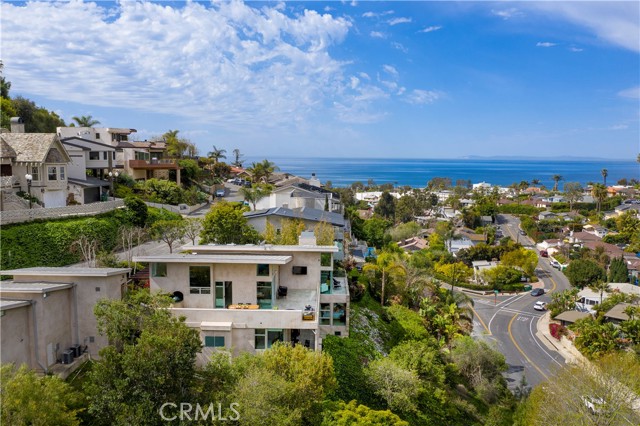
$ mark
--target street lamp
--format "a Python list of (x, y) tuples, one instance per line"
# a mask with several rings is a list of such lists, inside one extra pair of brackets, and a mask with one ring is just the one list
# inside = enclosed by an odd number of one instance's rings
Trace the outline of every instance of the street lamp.
[(110, 171), (108, 174), (110, 181), (110, 189), (111, 195), (113, 198), (114, 188), (114, 179), (117, 179), (118, 175), (119, 175), (117, 171), (113, 172)]
[(24, 175), (27, 182), (28, 193), (29, 197), (29, 207), (31, 210), (32, 206), (31, 187), (33, 177), (31, 174), (28, 173)]

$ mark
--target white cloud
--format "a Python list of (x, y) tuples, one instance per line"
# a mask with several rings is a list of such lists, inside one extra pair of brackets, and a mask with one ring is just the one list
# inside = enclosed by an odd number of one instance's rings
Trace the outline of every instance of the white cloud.
[(558, 15), (569, 21), (589, 28), (601, 39), (629, 50), (640, 52), (640, 21), (638, 17), (640, 13), (640, 4), (636, 1), (620, 1), (616, 2), (596, 1), (581, 2), (565, 1), (560, 2), (550, 1), (542, 2), (522, 2), (521, 5), (535, 10)]
[(498, 10), (491, 10), (491, 13), (506, 20), (510, 19), (517, 16), (522, 16), (523, 14), (522, 12), (515, 8), (508, 8), (510, 9)]
[(393, 75), (391, 76), (397, 77), (399, 74), (396, 68), (390, 65), (386, 64), (382, 66), (383, 70), (388, 74)]
[(418, 89), (413, 89), (406, 97), (406, 99), (409, 103), (418, 105), (423, 104), (428, 104), (432, 103), (436, 101), (442, 97), (442, 93), (435, 91), (424, 90)]
[(388, 23), (389, 25), (394, 26), (400, 24), (413, 22), (411, 18), (399, 17), (398, 18), (394, 18), (389, 20)]
[(351, 76), (350, 79), (350, 85), (351, 89), (356, 89), (358, 86), (360, 82), (360, 81), (357, 77)]
[(360, 78), (368, 80), (371, 80), (371, 78), (368, 74), (364, 72), (360, 72), (358, 75), (360, 76)]
[(569, 50), (573, 52), (580, 52), (584, 51), (584, 49), (575, 47), (570, 47)]
[(403, 45), (400, 43), (396, 42), (392, 42), (391, 45), (394, 49), (401, 51), (404, 53), (408, 53), (408, 49)]
[[(306, 10), (294, 16), (288, 16), (278, 6), (254, 8), (240, 2), (222, 2), (207, 6), (193, 2), (183, 3), (177, 8), (155, 3), (121, 2), (111, 9), (100, 3), (71, 2), (67, 3), (32, 2), (21, 5), (2, 2), (2, 57), (7, 78), (12, 82), (14, 91), (27, 95), (91, 105), (180, 116), (221, 126), (236, 127), (240, 125), (267, 126), (290, 125), (341, 99), (352, 83), (344, 74), (347, 63), (333, 58), (328, 50), (345, 39), (352, 24), (343, 18)], [(52, 32), (51, 28), (66, 28)]]
[(362, 17), (369, 18), (375, 18), (389, 15), (394, 14), (394, 11), (392, 10), (388, 10), (386, 11), (385, 11), (378, 13), (370, 11), (366, 12), (362, 14)]
[(371, 30), (370, 35), (372, 38), (377, 38), (384, 39), (388, 36), (385, 33), (376, 31), (372, 31)]
[(618, 92), (618, 96), (634, 99), (640, 99), (640, 86), (636, 86), (636, 87), (629, 88)]
[(628, 129), (629, 126), (626, 124), (618, 124), (610, 127), (609, 130), (624, 130)]
[(442, 29), (442, 26), (429, 26), (417, 32), (423, 33), (427, 33), (435, 31)]
[(535, 46), (540, 47), (544, 47), (546, 48), (556, 46), (556, 43), (548, 42), (539, 42), (535, 44), (537, 45)]

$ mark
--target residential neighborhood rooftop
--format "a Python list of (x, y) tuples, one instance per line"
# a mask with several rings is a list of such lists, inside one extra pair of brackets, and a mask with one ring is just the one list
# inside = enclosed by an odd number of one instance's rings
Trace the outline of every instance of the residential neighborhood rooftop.
[(4, 281), (0, 283), (0, 294), (5, 293), (43, 293), (61, 290), (69, 288), (74, 285), (70, 283), (53, 283), (41, 281), (35, 282), (24, 282)]
[(108, 276), (127, 273), (131, 270), (128, 268), (93, 268), (71, 267), (33, 267), (28, 268), (9, 270), (4, 270), (0, 271), (1, 275), (20, 276), (49, 275), (50, 276), (67, 276), (71, 277), (78, 276)]

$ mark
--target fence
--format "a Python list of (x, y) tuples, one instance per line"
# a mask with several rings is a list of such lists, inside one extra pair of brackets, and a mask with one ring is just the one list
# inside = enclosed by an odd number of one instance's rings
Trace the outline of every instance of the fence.
[(159, 208), (163, 208), (172, 212), (180, 214), (189, 214), (198, 209), (202, 207), (207, 205), (208, 203), (197, 204), (192, 206), (189, 206), (185, 204), (180, 204), (176, 206), (174, 205), (157, 203), (145, 202), (147, 206)]
[(0, 212), (0, 225), (24, 222), (39, 219), (53, 219), (74, 216), (79, 216), (94, 215), (107, 212), (115, 209), (124, 206), (124, 201), (120, 199), (110, 201), (62, 207), (46, 208), (5, 211)]

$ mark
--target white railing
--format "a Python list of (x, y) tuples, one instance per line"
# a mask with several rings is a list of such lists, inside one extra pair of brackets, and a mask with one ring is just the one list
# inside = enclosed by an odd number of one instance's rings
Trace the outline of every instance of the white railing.
[(0, 187), (3, 188), (11, 188), (17, 180), (14, 176), (3, 176), (1, 177), (0, 178)]
[(124, 202), (121, 198), (109, 201), (87, 204), (62, 207), (46, 208), (5, 211), (0, 212), (0, 225), (24, 222), (39, 219), (51, 219), (62, 218), (72, 216), (82, 216), (93, 215), (107, 212), (115, 209), (124, 206)]

